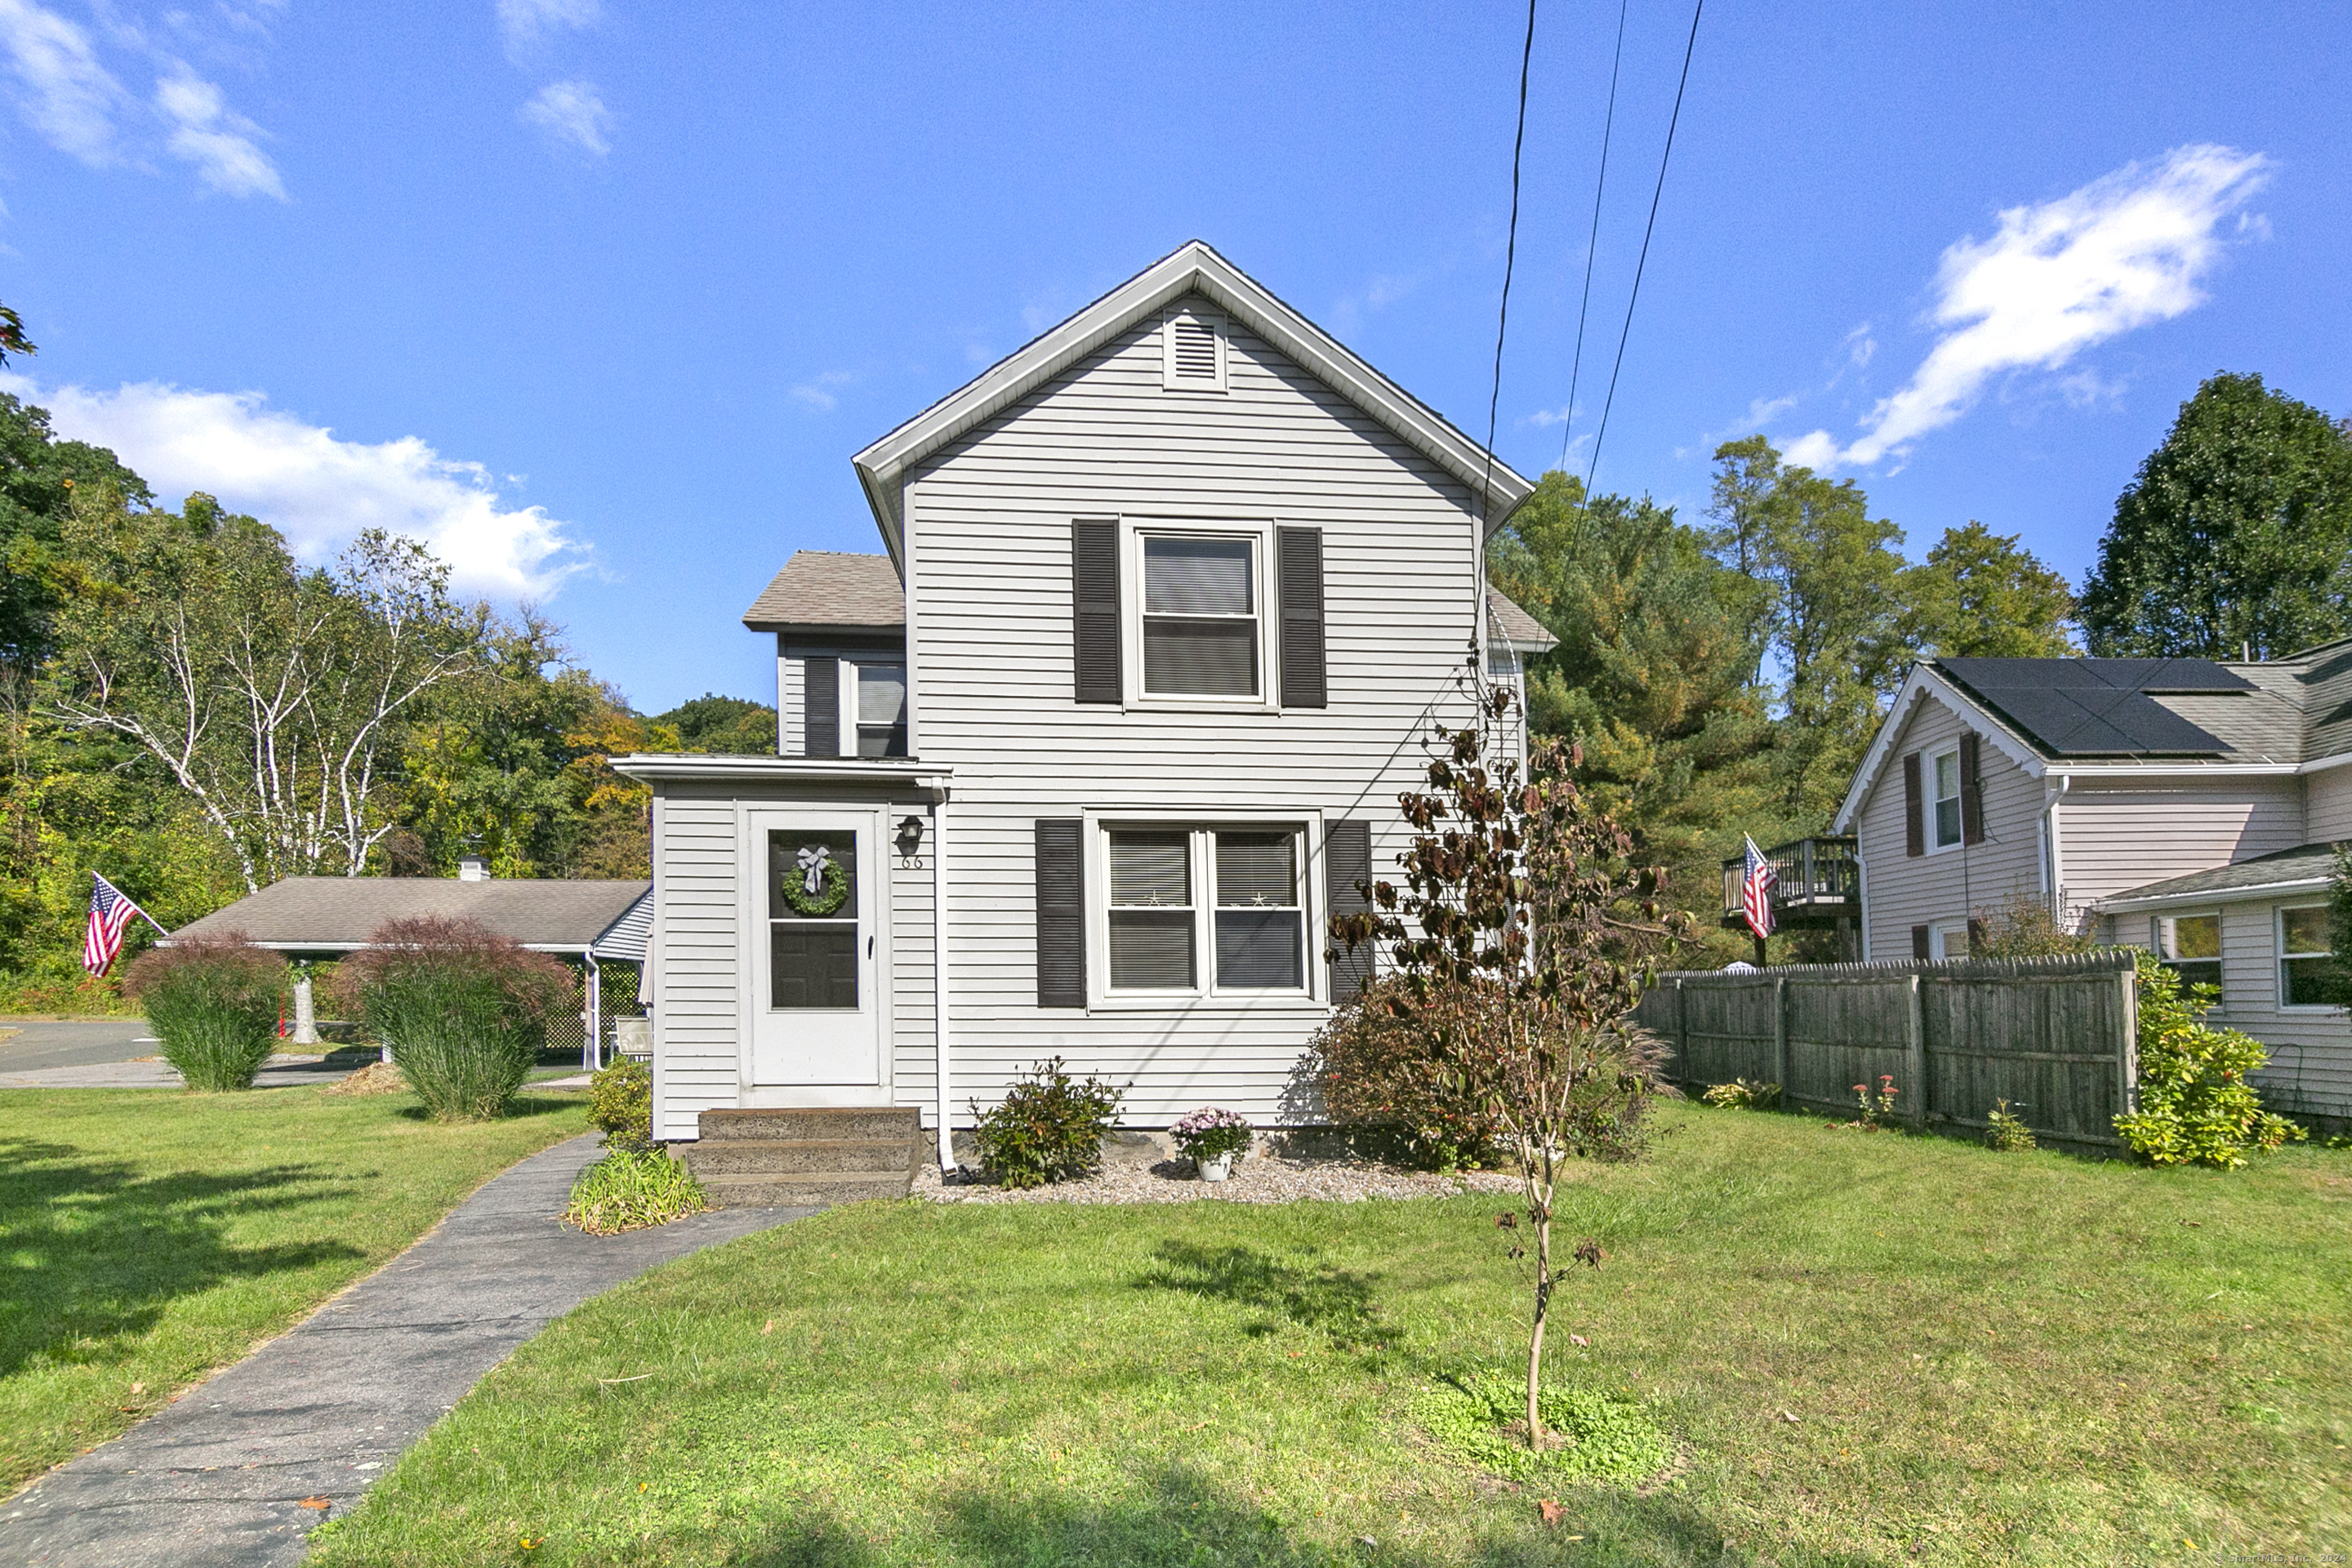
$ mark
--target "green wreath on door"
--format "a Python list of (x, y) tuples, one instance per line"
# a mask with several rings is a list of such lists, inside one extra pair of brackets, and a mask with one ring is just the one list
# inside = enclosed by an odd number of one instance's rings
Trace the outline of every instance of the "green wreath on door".
[(803, 917), (822, 918), (836, 913), (847, 900), (851, 888), (846, 869), (833, 857), (829, 847), (820, 845), (803, 847), (797, 854), (798, 872), (786, 874), (781, 886), (785, 904)]

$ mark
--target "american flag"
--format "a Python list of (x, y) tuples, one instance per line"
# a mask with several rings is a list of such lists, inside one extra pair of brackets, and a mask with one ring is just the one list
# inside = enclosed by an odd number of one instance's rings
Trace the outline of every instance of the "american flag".
[(102, 977), (119, 954), (130, 920), (135, 916), (163, 930), (147, 913), (101, 875), (95, 873), (83, 957), (84, 968), (95, 977)]
[(1769, 936), (1773, 929), (1770, 893), (1777, 885), (1777, 878), (1769, 860), (1754, 843), (1752, 837), (1746, 837), (1741, 889), (1741, 910), (1752, 931), (1759, 938)]

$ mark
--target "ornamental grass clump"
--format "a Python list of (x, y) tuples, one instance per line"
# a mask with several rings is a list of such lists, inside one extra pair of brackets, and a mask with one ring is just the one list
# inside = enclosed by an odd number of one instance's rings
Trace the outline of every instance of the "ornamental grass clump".
[(707, 1195), (688, 1167), (662, 1149), (619, 1147), (586, 1168), (576, 1181), (562, 1219), (589, 1235), (604, 1236), (667, 1223), (708, 1209)]
[(289, 983), (287, 965), (277, 954), (253, 945), (241, 932), (216, 938), (186, 940), (143, 952), (126, 974), (125, 990), (142, 1005), (165, 1060), (180, 1073), (189, 1089), (200, 1090), (247, 1089), (271, 1053)]
[(2286, 1142), (2305, 1137), (2304, 1129), (2263, 1109), (2248, 1079), (2267, 1063), (2267, 1047), (2240, 1031), (2205, 1025), (2200, 1020), (2220, 999), (2214, 986), (2183, 985), (2177, 973), (2144, 951), (2137, 952), (2138, 1070), (2136, 1111), (2115, 1117), (2115, 1126), (2126, 1145), (2155, 1165), (2200, 1163), (2225, 1169), (2243, 1166), (2249, 1150), (2274, 1151)]
[(1198, 1163), (1208, 1163), (1228, 1154), (1240, 1155), (1249, 1149), (1254, 1127), (1241, 1113), (1219, 1108), (1208, 1108), (1189, 1113), (1170, 1126), (1171, 1136), (1181, 1152)]
[(1030, 1188), (1092, 1174), (1102, 1163), (1102, 1139), (1110, 1127), (1125, 1091), (1099, 1079), (1073, 1079), (1059, 1057), (1036, 1064), (1031, 1075), (1014, 1082), (999, 1106), (983, 1113), (974, 1100), (971, 1107), (977, 1121), (975, 1138), (982, 1166), (1006, 1188)]
[(550, 1021), (565, 1008), (573, 992), (570, 973), (561, 963), (491, 932), (476, 921), (425, 917), (390, 922), (373, 934), (370, 946), (345, 962), (342, 978), (370, 1031), (389, 1048), (394, 1062), (436, 1119), (446, 1121), (490, 1119), (504, 1113), (539, 1057)]

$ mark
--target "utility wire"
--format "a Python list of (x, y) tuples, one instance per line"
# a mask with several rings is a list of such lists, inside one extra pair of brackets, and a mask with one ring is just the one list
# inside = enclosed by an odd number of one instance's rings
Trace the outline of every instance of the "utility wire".
[(1592, 484), (1608, 423), (1653, 234), (1682, 106), (1705, 0), (1696, 0), (1678, 88), (1639, 258), (1602, 414), (1596, 434), (1586, 485), (1588, 509)]
[(1631, 0), (1621, 0), (1621, 6), (1595, 195), (1574, 355), (1572, 362), (1570, 395), (1563, 416), (1563, 443), (1560, 467), (1565, 470), (1570, 452), (1592, 279), (1597, 253), (1597, 240), (1613, 124), (1613, 110), (1618, 88), (1627, 11)]
[(1538, 0), (1529, 0), (1519, 85), (1517, 120), (1512, 161), (1510, 216), (1507, 234), (1506, 269), (1501, 296), (1486, 447), (1485, 469), (1478, 503), (1482, 526), (1489, 510), (1499, 397), (1509, 294), (1515, 263), (1516, 231), (1519, 205), (1521, 153), (1523, 149), (1529, 73)]

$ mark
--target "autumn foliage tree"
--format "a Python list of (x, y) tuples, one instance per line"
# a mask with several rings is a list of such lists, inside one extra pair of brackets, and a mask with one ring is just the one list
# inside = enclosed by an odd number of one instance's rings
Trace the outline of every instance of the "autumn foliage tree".
[[(1370, 911), (1332, 919), (1334, 941), (1349, 947), (1372, 942), (1396, 975), (1385, 1005), (1423, 1037), (1429, 1070), (1486, 1107), (1521, 1179), (1534, 1247), (1535, 1282), (1527, 1366), (1527, 1433), (1531, 1447), (1544, 1443), (1538, 1397), (1549, 1303), (1558, 1278), (1552, 1230), (1555, 1190), (1565, 1163), (1578, 1153), (1617, 1146), (1654, 1086), (1660, 1047), (1628, 1018), (1664, 952), (1687, 925), (1688, 916), (1662, 909), (1663, 871), (1633, 868), (1627, 832), (1591, 803), (1569, 776), (1579, 757), (1555, 742), (1540, 743), (1524, 771), (1517, 759), (1518, 704), (1512, 690), (1481, 681), (1474, 660), (1463, 680), (1475, 710), (1466, 725), (1432, 731), (1426, 789), (1400, 796), (1402, 815), (1413, 831), (1402, 888), (1383, 879), (1370, 885)], [(1588, 1238), (1575, 1256), (1597, 1268), (1601, 1248)]]

